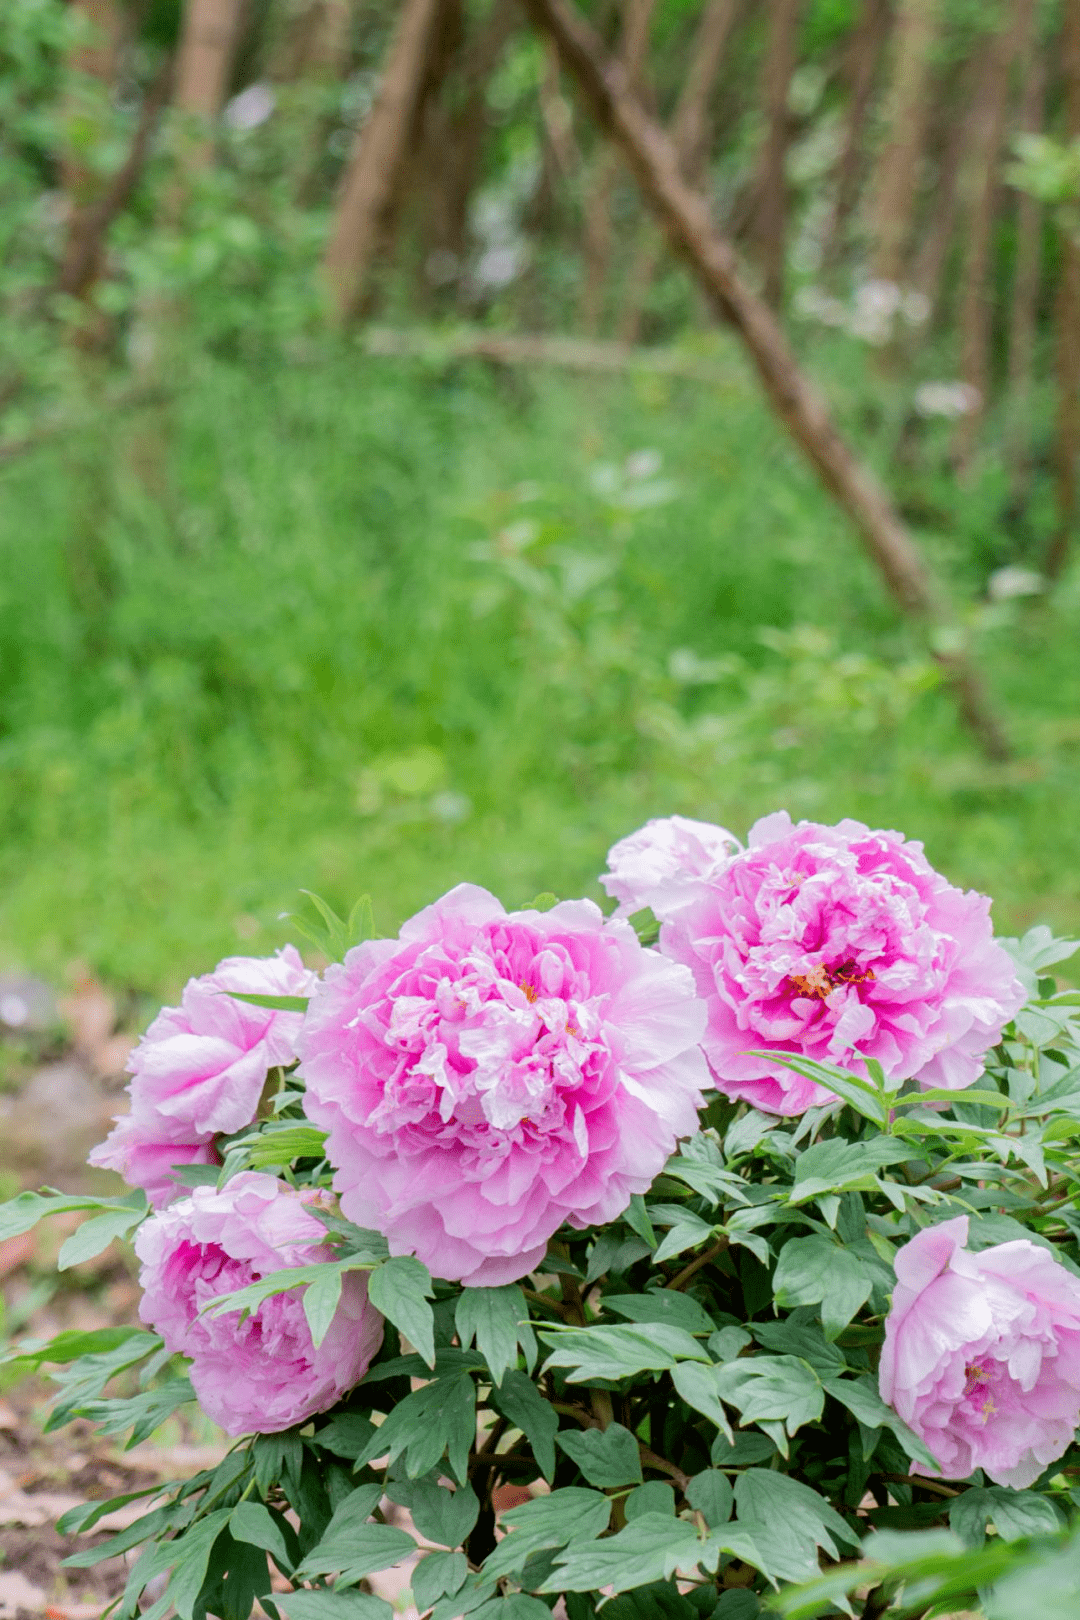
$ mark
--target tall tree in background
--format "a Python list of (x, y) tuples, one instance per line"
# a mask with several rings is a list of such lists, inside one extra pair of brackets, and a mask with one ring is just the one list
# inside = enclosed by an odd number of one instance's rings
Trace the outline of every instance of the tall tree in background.
[(961, 377), (972, 391), (973, 407), (958, 421), (956, 445), (958, 470), (966, 472), (976, 447), (989, 393), (989, 358), (993, 289), (989, 273), (991, 237), (1001, 180), (999, 162), (1007, 115), (1012, 62), (1030, 30), (1036, 0), (1012, 0), (1011, 16), (1004, 16), (988, 45), (987, 72), (977, 114), (975, 139), (973, 143), (970, 205), (963, 268), (960, 311)]
[[(1052, 580), (1061, 576), (1071, 548), (1072, 534), (1077, 518), (1077, 462), (1080, 455), (1080, 248), (1072, 222), (1066, 222), (1061, 232), (1062, 264), (1056, 308), (1056, 378), (1058, 393), (1058, 421), (1056, 455), (1056, 475), (1058, 502), (1058, 526), (1047, 557), (1047, 574)], [(1080, 0), (1066, 0), (1060, 50), (1065, 106), (1065, 137), (1069, 143), (1080, 138)]]
[[(100, 274), (105, 236), (97, 227), (98, 210), (107, 182), (100, 169), (97, 150), (107, 131), (112, 91), (116, 81), (125, 20), (116, 0), (74, 0), (82, 25), (80, 41), (73, 52), (65, 112), (68, 135), (62, 163), (62, 180), (67, 203), (67, 222), (58, 282), (61, 290), (84, 298)], [(92, 348), (100, 336), (100, 323), (91, 317), (75, 329), (79, 345)]]
[(186, 0), (178, 46), (174, 99), (177, 109), (189, 115), (203, 127), (184, 153), (185, 166), (194, 167), (210, 163), (214, 145), (204, 130), (219, 118), (228, 93), (235, 54), (244, 18), (246, 0)]
[(898, 284), (904, 281), (923, 149), (931, 83), (932, 51), (937, 36), (939, 0), (900, 0), (894, 32), (891, 75), (886, 105), (886, 139), (880, 155), (871, 188), (874, 246), (872, 268), (876, 278)]
[(404, 0), (390, 44), (378, 92), (369, 114), (357, 136), (344, 178), (323, 266), (336, 317), (343, 322), (355, 316), (362, 308), (367, 277), (382, 235), (397, 204), (399, 186), (405, 171), (410, 136), (423, 92), (428, 57), (440, 18), (442, 0)]
[(471, 26), (465, 21), (463, 36), (442, 95), (433, 95), (428, 99), (422, 148), (418, 158), (424, 213), (424, 236), (427, 253), (448, 253), (459, 266), (467, 253), (469, 203), (479, 176), (486, 130), (486, 100), (489, 82), (520, 18), (517, 0), (494, 0), (484, 20)]
[(796, 66), (798, 29), (802, 0), (770, 0), (768, 11), (768, 36), (763, 70), (762, 100), (766, 131), (755, 184), (755, 203), (749, 234), (763, 271), (765, 301), (777, 310), (783, 302), (787, 212), (787, 184), (785, 168), (791, 133), (789, 98), (792, 75)]
[(942, 312), (942, 291), (961, 206), (961, 177), (970, 170), (970, 153), (975, 139), (979, 107), (987, 71), (988, 50), (985, 46), (962, 63), (952, 85), (943, 97), (944, 129), (938, 131), (938, 155), (932, 204), (907, 276), (912, 286), (925, 297), (929, 313), (923, 332), (929, 338)]
[[(709, 102), (740, 5), (740, 0), (707, 0), (692, 44), (689, 62), (669, 128), (683, 174), (691, 184), (700, 185), (708, 161), (710, 138)], [(629, 275), (618, 337), (626, 343), (639, 342), (645, 305), (663, 250), (663, 239), (653, 226), (642, 232)]]
[[(733, 246), (714, 228), (707, 201), (684, 182), (673, 143), (643, 108), (619, 62), (606, 60), (598, 37), (567, 0), (523, 0), (530, 17), (557, 42), (563, 62), (573, 72), (601, 127), (618, 143), (651, 207), (667, 229), (672, 243), (718, 311), (729, 320), (746, 347), (773, 408), (826, 487), (848, 515), (898, 605), (931, 630), (944, 628), (942, 602), (930, 568), (872, 470), (858, 457), (836, 427), (823, 396), (803, 372), (774, 314), (744, 281)], [(991, 758), (1007, 758), (1009, 748), (976, 669), (953, 637), (931, 635), (930, 645), (953, 689), (962, 714)]]
[[(586, 335), (593, 336), (599, 329), (614, 250), (613, 195), (621, 164), (618, 153), (605, 142), (594, 160), (583, 200), (584, 220), (584, 275), (579, 320)], [(620, 57), (637, 95), (642, 95), (650, 24), (656, 0), (623, 0), (623, 18)]]
[[(1038, 198), (1027, 190), (1018, 192), (1016, 207), (1016, 250), (1008, 335), (1006, 453), (1010, 464), (1013, 499), (1018, 496), (1030, 462), (1030, 434), (1028, 415), (1030, 406), (1042, 262), (1042, 208)], [(1039, 133), (1042, 129), (1047, 66), (1037, 27), (1037, 10), (1033, 7), (1028, 32), (1020, 47), (1022, 86), (1018, 125), (1023, 133)]]
[(843, 250), (848, 223), (857, 201), (862, 173), (863, 149), (868, 117), (879, 60), (890, 22), (890, 13), (886, 0), (863, 0), (858, 23), (851, 36), (846, 56), (844, 75), (848, 87), (840, 154), (836, 171), (834, 199), (823, 243), (822, 266), (827, 273), (835, 268)]

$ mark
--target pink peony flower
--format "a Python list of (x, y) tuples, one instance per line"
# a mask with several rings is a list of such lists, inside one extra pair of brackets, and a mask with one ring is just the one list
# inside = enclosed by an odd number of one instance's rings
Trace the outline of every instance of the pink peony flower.
[(300, 1289), (272, 1296), (242, 1321), (239, 1311), (220, 1315), (200, 1314), (207, 1302), (281, 1269), (332, 1260), (335, 1252), (325, 1244), (326, 1229), (305, 1207), (321, 1198), (317, 1189), (298, 1191), (268, 1175), (244, 1171), (219, 1191), (204, 1186), (151, 1217), (138, 1230), (134, 1246), (141, 1265), (141, 1319), (160, 1333), (168, 1350), (191, 1358), (190, 1380), (205, 1411), (226, 1433), (275, 1432), (302, 1422), (331, 1406), (362, 1379), (382, 1341), (383, 1319), (368, 1300), (366, 1274), (346, 1271), (338, 1309), (318, 1350), (313, 1345)]
[(848, 820), (831, 827), (802, 821), (796, 827), (782, 811), (756, 823), (745, 851), (697, 881), (695, 897), (661, 928), (660, 950), (691, 967), (710, 1016), (703, 1047), (722, 1091), (776, 1114), (792, 1114), (835, 1099), (832, 1092), (751, 1051), (791, 1052), (865, 1073), (865, 1059), (876, 1059), (892, 1082), (915, 1077), (923, 1087), (965, 1088), (979, 1077), (986, 1053), (1025, 1000), (1009, 956), (993, 938), (987, 897), (955, 888), (929, 866), (919, 843)]
[(706, 1017), (688, 971), (642, 947), (628, 923), (607, 921), (591, 901), (564, 902), (547, 911), (509, 913), (484, 889), (463, 884), (405, 924), (398, 940), (369, 941), (329, 968), (309, 1007), (299, 1044), (310, 1119), (329, 1131), (327, 1146), (343, 1211), (351, 1221), (383, 1231), (393, 1254), (416, 1253), (436, 1275), (474, 1285), (501, 1285), (527, 1274), (544, 1256), (548, 1239), (565, 1220), (580, 1228), (614, 1219), (658, 1174), (679, 1137), (693, 1133), (708, 1071), (697, 1045)]
[(164, 1206), (182, 1190), (173, 1177), (172, 1171), (188, 1165), (208, 1165), (221, 1163), (210, 1137), (192, 1141), (163, 1139), (166, 1127), (160, 1119), (148, 1122), (131, 1113), (117, 1117), (110, 1135), (90, 1153), (88, 1161), (94, 1167), (115, 1170), (130, 1186), (144, 1188), (153, 1207)]
[(599, 880), (609, 895), (620, 903), (616, 915), (630, 915), (648, 906), (661, 921), (667, 920), (696, 893), (694, 881), (727, 864), (741, 847), (737, 838), (721, 826), (677, 816), (648, 821), (643, 827), (615, 844), (608, 853), (608, 870)]
[[(1024, 1490), (1070, 1446), (1080, 1417), (1080, 1281), (1047, 1251), (1026, 1240), (1010, 1241), (973, 1254), (966, 1249), (969, 1219), (963, 1215), (919, 1232), (896, 1256), (897, 1284), (887, 1322), (879, 1372), (881, 1395), (925, 1443), (949, 1479), (964, 1479), (980, 1467), (997, 1483)], [(912, 1472), (930, 1472), (912, 1463)]]
[(291, 944), (272, 957), (263, 959), (226, 958), (212, 973), (188, 981), (179, 1007), (162, 1009), (129, 1058), (131, 1114), (119, 1117), (109, 1137), (89, 1156), (91, 1165), (117, 1170), (132, 1185), (145, 1187), (155, 1204), (164, 1203), (176, 1190), (167, 1173), (174, 1164), (216, 1162), (211, 1145), (214, 1135), (239, 1131), (254, 1120), (269, 1068), (292, 1064), (302, 1013), (269, 1010), (235, 1000), (231, 993), (308, 996), (318, 977), (306, 967)]

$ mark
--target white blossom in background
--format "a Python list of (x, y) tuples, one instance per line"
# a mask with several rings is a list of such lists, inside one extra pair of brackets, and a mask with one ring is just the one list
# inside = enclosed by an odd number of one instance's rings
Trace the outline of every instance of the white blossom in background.
[(808, 319), (815, 320), (828, 327), (843, 328), (848, 324), (848, 312), (842, 301), (815, 285), (809, 284), (798, 288), (793, 297), (793, 308), (796, 315)]
[(914, 407), (917, 414), (924, 417), (938, 416), (950, 419), (957, 419), (978, 409), (981, 403), (981, 395), (978, 389), (960, 381), (938, 381), (921, 384), (916, 390), (914, 396)]
[(260, 126), (270, 118), (276, 106), (276, 95), (271, 85), (257, 80), (227, 102), (223, 115), (224, 122), (231, 129), (243, 131), (250, 130)]
[(1045, 588), (1045, 581), (1042, 575), (1035, 571), (1019, 566), (1007, 565), (992, 573), (987, 583), (987, 594), (991, 601), (999, 602), (1017, 598), (1041, 594)]

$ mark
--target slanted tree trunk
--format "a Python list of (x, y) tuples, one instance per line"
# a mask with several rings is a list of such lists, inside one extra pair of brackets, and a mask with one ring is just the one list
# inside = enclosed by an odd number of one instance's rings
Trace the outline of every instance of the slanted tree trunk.
[[(93, 144), (104, 136), (112, 88), (116, 84), (123, 31), (123, 16), (115, 0), (76, 0), (76, 7), (86, 23), (86, 35), (71, 57), (72, 80), (66, 99), (67, 117), (82, 126), (78, 144), (69, 146), (62, 163), (62, 181), (68, 204), (67, 226), (57, 287), (76, 296), (85, 298), (101, 273), (105, 235), (96, 225), (97, 212), (106, 183), (93, 160)], [(101, 339), (101, 323), (90, 315), (74, 332), (78, 346), (93, 349)], [(94, 134), (88, 144), (85, 132), (88, 127)]]
[[(1056, 453), (1057, 529), (1047, 556), (1046, 572), (1051, 581), (1060, 578), (1068, 561), (1077, 514), (1077, 461), (1080, 454), (1080, 246), (1073, 230), (1066, 227), (1062, 232), (1062, 263), (1056, 307), (1056, 378), (1058, 393), (1058, 416)], [(1065, 136), (1070, 142), (1080, 138), (1080, 3), (1076, 0), (1066, 0), (1060, 52), (1065, 104)]]
[[(614, 246), (612, 205), (620, 164), (617, 152), (605, 144), (595, 158), (583, 200), (584, 222), (584, 276), (579, 319), (586, 336), (595, 336), (600, 326)], [(620, 56), (634, 91), (641, 95), (650, 21), (656, 0), (624, 0)]]
[(425, 82), (425, 68), (440, 17), (441, 0), (403, 0), (378, 93), (368, 117), (357, 136), (344, 179), (323, 267), (336, 318), (342, 323), (355, 317), (362, 307), (368, 274), (382, 235), (396, 205), (398, 186), (405, 169), (411, 130), (416, 119)]
[[(1011, 469), (1011, 491), (1014, 502), (1019, 496), (1030, 465), (1029, 417), (1042, 260), (1042, 207), (1037, 198), (1026, 191), (1019, 192), (1016, 207), (1016, 253), (1009, 324), (1007, 375), (1008, 413), (1006, 428), (1006, 453)], [(1032, 25), (1021, 51), (1023, 79), (1018, 123), (1021, 131), (1035, 134), (1042, 130), (1046, 77), (1046, 59), (1037, 36), (1037, 17), (1032, 14)]]
[[(943, 622), (943, 605), (931, 571), (872, 471), (861, 463), (836, 428), (822, 395), (803, 373), (773, 313), (744, 281), (732, 246), (714, 229), (706, 200), (683, 180), (673, 142), (640, 105), (622, 65), (606, 58), (599, 38), (566, 0), (524, 0), (532, 20), (555, 40), (566, 67), (574, 74), (601, 127), (617, 142), (650, 204), (706, 294), (735, 328), (752, 358), (773, 407), (826, 486), (853, 521), (888, 588), (903, 611), (931, 626)], [(992, 757), (1006, 757), (1008, 746), (973, 666), (962, 650), (953, 652), (943, 636), (930, 642), (954, 690), (962, 715)]]
[(128, 204), (142, 175), (154, 130), (159, 117), (169, 98), (173, 68), (172, 59), (167, 59), (145, 92), (132, 142), (124, 162), (105, 183), (99, 195), (82, 206), (69, 224), (64, 257), (59, 274), (51, 291), (85, 299), (89, 296), (101, 273), (108, 231), (112, 223)]
[(763, 273), (763, 289), (766, 302), (776, 310), (783, 304), (787, 210), (786, 158), (791, 136), (791, 121), (788, 103), (791, 79), (796, 63), (797, 39), (801, 0), (768, 0), (768, 39), (763, 72), (762, 99), (767, 128), (755, 187), (756, 195), (749, 236)]
[(899, 285), (904, 282), (923, 149), (931, 80), (931, 53), (937, 34), (939, 0), (900, 0), (894, 35), (893, 58), (886, 113), (887, 135), (872, 183), (874, 253), (872, 265), (874, 277)]
[(852, 34), (845, 64), (848, 97), (845, 112), (841, 150), (836, 172), (834, 200), (823, 244), (822, 269), (827, 273), (834, 270), (843, 252), (847, 227), (858, 197), (868, 114), (881, 51), (888, 31), (890, 16), (886, 0), (864, 0), (859, 21)]
[[(722, 62), (724, 51), (739, 9), (740, 0), (707, 0), (691, 49), (691, 57), (671, 123), (670, 135), (677, 150), (683, 175), (693, 185), (699, 184), (707, 160), (710, 142), (708, 103)], [(646, 301), (661, 257), (664, 238), (653, 228), (641, 232), (633, 265), (628, 276), (628, 288), (619, 328), (620, 341), (638, 343)]]
[(990, 41), (984, 94), (978, 108), (972, 158), (972, 188), (964, 260), (960, 312), (961, 376), (978, 402), (957, 424), (956, 439), (957, 469), (962, 476), (968, 470), (977, 445), (990, 387), (989, 362), (993, 291), (988, 279), (991, 237), (1001, 180), (999, 162), (1006, 121), (1012, 62), (1030, 26), (1035, 0), (1013, 0), (1012, 17)]

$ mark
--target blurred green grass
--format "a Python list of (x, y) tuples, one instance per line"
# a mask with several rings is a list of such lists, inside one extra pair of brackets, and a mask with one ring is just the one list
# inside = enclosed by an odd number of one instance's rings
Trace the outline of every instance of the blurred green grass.
[[(280, 367), (196, 355), (173, 401), (148, 414), (111, 417), (9, 465), (0, 484), (0, 957), (55, 977), (75, 958), (112, 980), (164, 995), (229, 951), (264, 952), (284, 940), (302, 887), (343, 906), (367, 890), (385, 930), (457, 880), (483, 882), (513, 905), (543, 890), (594, 894), (607, 845), (651, 816), (678, 811), (718, 820), (738, 832), (775, 807), (825, 820), (851, 815), (924, 839), (931, 859), (955, 881), (993, 893), (1000, 932), (1045, 919), (1062, 932), (1080, 926), (1080, 727), (1075, 704), (1080, 597), (978, 606), (968, 613), (980, 658), (1009, 717), (1018, 757), (996, 769), (980, 760), (910, 633), (897, 619), (847, 527), (788, 444), (733, 356), (713, 386), (651, 377), (594, 379), (371, 359), (351, 349)], [(994, 546), (945, 532), (922, 537), (960, 595), (975, 602)]]

